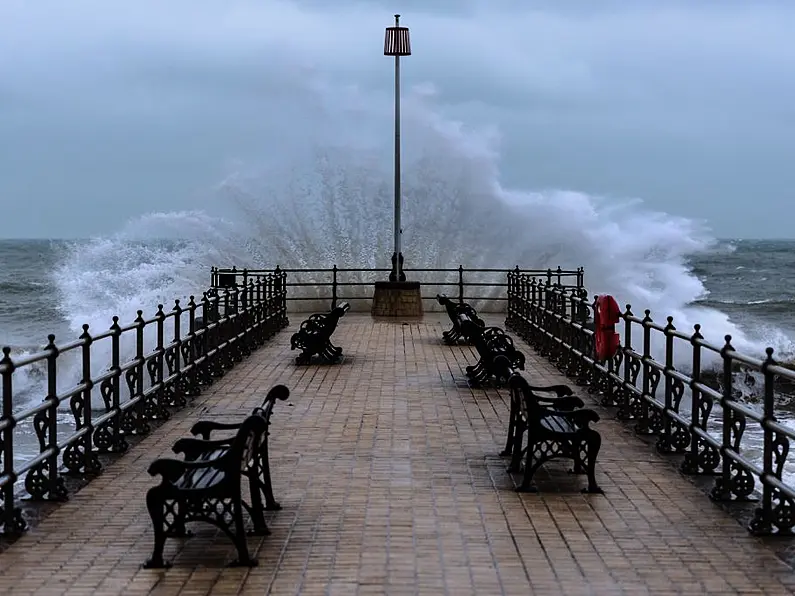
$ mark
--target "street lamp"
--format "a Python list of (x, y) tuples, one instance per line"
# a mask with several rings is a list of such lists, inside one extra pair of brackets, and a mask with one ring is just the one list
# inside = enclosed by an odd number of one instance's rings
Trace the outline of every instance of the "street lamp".
[(395, 56), (395, 141), (394, 164), (394, 252), (392, 256), (392, 270), (389, 277), (390, 282), (405, 281), (405, 275), (402, 269), (403, 263), (403, 256), (401, 250), (401, 179), (400, 156), (400, 56), (411, 56), (409, 33), (408, 28), (399, 26), (400, 15), (395, 14), (395, 27), (387, 27), (385, 33), (384, 56)]

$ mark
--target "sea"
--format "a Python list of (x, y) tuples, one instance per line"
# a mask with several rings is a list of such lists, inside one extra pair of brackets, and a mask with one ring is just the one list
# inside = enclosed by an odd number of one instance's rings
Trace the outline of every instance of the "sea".
[[(172, 304), (175, 298), (186, 300), (191, 293), (199, 294), (209, 283), (209, 267), (214, 259), (229, 255), (193, 241), (142, 240), (118, 237), (86, 240), (0, 240), (0, 345), (11, 347), (13, 357), (33, 353), (45, 346), (49, 334), (55, 335), (57, 345), (77, 339), (84, 323), (97, 332), (108, 328), (114, 313), (124, 321), (131, 321), (137, 308), (151, 315), (157, 303)], [(695, 284), (703, 287), (687, 305), (672, 303), (672, 307), (696, 321), (699, 311), (710, 321), (714, 337), (722, 337), (724, 331), (744, 334), (750, 345), (758, 346), (754, 356), (761, 357), (765, 343), (774, 344), (778, 356), (785, 360), (793, 359), (792, 341), (795, 337), (795, 241), (753, 240), (720, 240), (683, 258), (676, 282), (681, 285)], [(45, 379), (41, 369), (16, 371), (14, 409), (25, 408), (40, 401), (45, 395)], [(16, 431), (19, 442), (16, 458), (22, 460), (34, 456), (38, 448), (31, 428), (21, 425)], [(59, 373), (67, 383), (79, 382), (79, 363), (77, 359)], [(750, 425), (744, 444), (760, 456), (761, 436)], [(71, 429), (72, 419), (66, 406), (57, 417), (64, 432)], [(790, 408), (784, 401), (782, 420), (795, 426)], [(257, 250), (241, 248), (237, 258)], [(563, 268), (579, 266), (577, 262), (563, 262)], [(110, 357), (100, 351), (95, 360)], [(589, 273), (586, 266), (585, 280), (589, 284)], [(717, 328), (723, 320), (727, 329)], [(258, 264), (254, 258), (249, 265)]]

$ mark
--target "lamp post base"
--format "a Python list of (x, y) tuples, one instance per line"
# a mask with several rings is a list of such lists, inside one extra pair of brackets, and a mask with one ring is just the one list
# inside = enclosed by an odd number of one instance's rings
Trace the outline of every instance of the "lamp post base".
[(404, 317), (417, 318), (423, 316), (423, 308), (420, 283), (413, 281), (390, 281), (388, 282), (376, 282), (373, 297), (371, 313), (372, 317)]
[(403, 257), (402, 252), (397, 255), (394, 251), (391, 259), (392, 265), (392, 271), (390, 272), (389, 279), (390, 282), (405, 282), (406, 278), (405, 274), (403, 270)]

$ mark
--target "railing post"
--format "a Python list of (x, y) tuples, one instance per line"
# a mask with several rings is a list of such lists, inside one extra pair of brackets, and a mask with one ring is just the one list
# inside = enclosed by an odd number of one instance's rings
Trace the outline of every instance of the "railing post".
[(332, 303), (331, 307), (332, 309), (336, 308), (337, 304), (337, 299), (338, 295), (337, 290), (337, 285), (338, 281), (337, 277), (338, 269), (336, 264), (334, 264), (332, 270), (333, 279), (332, 280)]
[(685, 458), (681, 467), (682, 472), (686, 474), (699, 474), (702, 470), (711, 472), (717, 465), (717, 461), (712, 467), (704, 466), (699, 450), (702, 445), (711, 450), (711, 446), (705, 444), (695, 431), (697, 427), (706, 432), (708, 418), (712, 408), (711, 403), (704, 400), (699, 385), (701, 381), (701, 358), (702, 348), (700, 342), (704, 338), (700, 332), (701, 325), (696, 324), (690, 342), (693, 347), (692, 351), (691, 378), (690, 386), (691, 392), (691, 420), (690, 427), (691, 439), (689, 452), (685, 454)]
[[(229, 320), (228, 318), (230, 313), (230, 293), (227, 289), (223, 296), (223, 321), (219, 311), (217, 320), (217, 324), (215, 328), (216, 332), (214, 342), (208, 345), (208, 350), (218, 347), (225, 339), (225, 337)], [(208, 298), (205, 294), (203, 298), (203, 303), (207, 302)], [(216, 305), (221, 301), (216, 301)], [(235, 296), (235, 303), (236, 301), (236, 294)]]
[(170, 401), (166, 391), (163, 385), (164, 379), (165, 353), (164, 327), (166, 316), (163, 310), (163, 305), (158, 303), (156, 314), (156, 336), (155, 361), (154, 379), (150, 373), (150, 380), (159, 387), (156, 392), (157, 398), (158, 414), (165, 419), (169, 418), (169, 414), (166, 408)]
[(276, 277), (275, 273), (269, 275), (267, 279), (266, 294), (267, 292), (267, 312), (269, 329), (269, 333), (275, 333), (279, 327), (277, 319), (276, 296), (275, 291)]
[(125, 439), (122, 435), (122, 431), (121, 392), (121, 379), (122, 375), (121, 368), (120, 347), (121, 329), (118, 316), (113, 316), (110, 331), (112, 332), (111, 339), (111, 364), (110, 369), (113, 373), (111, 384), (111, 411), (114, 412), (114, 416), (109, 425), (110, 429), (112, 449), (118, 452), (122, 452), (126, 450), (128, 446)]
[(623, 380), (623, 385), (620, 397), (619, 408), (616, 415), (618, 419), (627, 420), (631, 419), (633, 415), (631, 408), (630, 402), (634, 395), (630, 387), (634, 385), (632, 375), (629, 352), (633, 350), (632, 339), (632, 327), (631, 318), (633, 315), (630, 304), (626, 304), (626, 309), (623, 316), (625, 322), (624, 329)]
[(280, 310), (282, 314), (281, 326), (284, 327), (289, 325), (289, 320), (287, 314), (287, 304), (286, 306), (287, 296), (286, 272), (281, 272), (280, 275), (279, 288), (280, 286)]
[(48, 346), (44, 349), (48, 351), (47, 364), (47, 399), (52, 400), (47, 412), (47, 422), (49, 443), (48, 447), (52, 449), (53, 453), (48, 460), (47, 464), (48, 478), (48, 497), (52, 500), (65, 500), (67, 492), (62, 479), (59, 474), (58, 465), (58, 427), (57, 420), (58, 410), (57, 363), (59, 352), (55, 342), (55, 335), (51, 334), (48, 337)]
[(711, 493), (712, 498), (719, 501), (731, 500), (731, 486), (732, 460), (724, 454), (731, 448), (732, 442), (733, 411), (729, 405), (733, 398), (732, 358), (730, 353), (734, 351), (731, 341), (731, 335), (726, 335), (724, 347), (720, 350), (723, 363), (722, 382), (723, 396), (721, 405), (722, 415), (722, 442), (721, 446), (722, 468), (720, 476), (716, 479), (716, 483)]
[(195, 296), (190, 294), (189, 298), (188, 311), (189, 315), (188, 322), (188, 330), (189, 348), (188, 352), (189, 360), (187, 357), (185, 363), (186, 367), (192, 364), (196, 360), (197, 342), (195, 334), (195, 313), (197, 306), (195, 302)]
[(561, 265), (558, 265), (556, 271), (557, 281), (557, 285), (562, 285), (562, 270), (560, 266)]
[[(136, 350), (135, 361), (136, 389), (140, 399), (139, 404), (140, 417), (144, 421), (152, 419), (154, 416), (149, 400), (144, 396), (144, 380), (145, 368), (144, 343), (144, 331), (145, 323), (142, 310), (137, 310), (137, 315), (134, 321), (136, 328)], [(146, 433), (149, 431), (149, 425), (145, 424)]]
[[(762, 482), (762, 502), (761, 507), (756, 509), (754, 518), (749, 525), (751, 532), (756, 535), (768, 535), (773, 533), (773, 489), (766, 481), (774, 478), (781, 480), (774, 468), (774, 431), (769, 427), (770, 423), (776, 422), (775, 409), (774, 375), (768, 369), (776, 364), (773, 358), (774, 349), (769, 346), (766, 350), (766, 358), (761, 367), (761, 371), (764, 375), (764, 398), (762, 427), (764, 435), (763, 451)], [(783, 465), (783, 458), (780, 458), (780, 465)], [(792, 522), (787, 522), (788, 526)]]
[[(82, 395), (82, 400), (83, 420), (82, 425), (88, 430), (82, 440), (84, 452), (83, 457), (83, 466), (85, 474), (93, 474), (98, 472), (101, 466), (93, 450), (93, 436), (94, 430), (92, 417), (93, 409), (92, 403), (93, 381), (91, 377), (91, 347), (93, 339), (89, 332), (89, 324), (83, 324), (83, 334), (79, 337), (84, 342), (82, 348), (82, 382), (85, 386)], [(78, 403), (73, 398), (72, 409), (73, 413), (77, 411), (74, 406)]]
[[(613, 356), (607, 359), (607, 368), (606, 379), (604, 385), (605, 394), (601, 402), (603, 406), (614, 406), (618, 405), (615, 400), (614, 383), (613, 379), (617, 372), (615, 365), (615, 354)], [(596, 297), (595, 295), (592, 308), (596, 308)], [(597, 374), (597, 370), (594, 365), (593, 372), (595, 376)], [(579, 289), (575, 291), (581, 292), (583, 290)]]
[(651, 359), (651, 324), (653, 320), (650, 315), (650, 310), (646, 308), (644, 318), (642, 322), (643, 332), (643, 352), (641, 361), (643, 378), (642, 381), (642, 391), (639, 410), (640, 414), (635, 427), (635, 431), (641, 434), (645, 434), (649, 433), (649, 404), (647, 400), (651, 397), (651, 374), (652, 368), (650, 364)]
[(673, 316), (667, 316), (667, 324), (664, 331), (666, 344), (665, 351), (665, 361), (663, 374), (665, 378), (664, 389), (664, 409), (662, 413), (661, 412), (663, 425), (661, 435), (658, 439), (657, 444), (657, 451), (663, 453), (671, 453), (673, 449), (671, 438), (672, 438), (672, 421), (669, 414), (673, 409), (673, 395), (674, 381), (670, 374), (675, 370), (674, 363), (674, 337), (673, 332), (677, 330), (673, 324)]
[[(188, 333), (185, 340), (182, 342), (183, 346), (181, 352), (184, 359), (184, 368), (188, 370), (187, 374), (183, 372), (185, 379), (183, 386), (187, 395), (196, 396), (199, 392), (199, 386), (200, 374), (196, 365), (196, 360), (201, 353), (199, 344), (202, 339), (196, 335), (196, 327), (195, 323), (197, 306), (194, 295), (190, 295), (187, 311), (188, 313)], [(187, 346), (183, 345), (187, 342)]]
[[(209, 359), (208, 352), (214, 349), (219, 342), (217, 339), (220, 332), (221, 321), (220, 312), (220, 305), (221, 299), (220, 295), (216, 295), (212, 303), (206, 292), (203, 292), (200, 300), (201, 316), (204, 324), (198, 337), (197, 347), (198, 351), (198, 355), (204, 357), (201, 366), (200, 382), (208, 382), (209, 374), (206, 374), (209, 369), (208, 361)], [(224, 298), (227, 304), (229, 296), (228, 290), (224, 290)]]
[(505, 325), (509, 328), (515, 328), (517, 319), (516, 314), (516, 288), (517, 276), (512, 270), (508, 270), (506, 276), (506, 293), (507, 303)]
[(2, 347), (3, 356), (0, 360), (0, 368), (2, 380), (2, 421), (6, 426), (0, 433), (3, 455), (3, 473), (10, 480), (3, 488), (3, 495), (2, 512), (4, 533), (10, 536), (19, 534), (28, 528), (19, 508), (15, 506), (14, 485), (17, 478), (14, 467), (13, 432), (16, 422), (13, 417), (12, 382), (12, 376), (14, 369), (14, 365), (10, 357), (10, 347)]
[(186, 403), (185, 397), (184, 384), (182, 380), (181, 356), (182, 352), (181, 323), (181, 316), (183, 311), (179, 299), (175, 299), (173, 310), (174, 328), (173, 332), (174, 356), (172, 365), (175, 378), (172, 385), (173, 397), (174, 403), (182, 404)]
[[(592, 387), (597, 391), (599, 386), (600, 372), (598, 368), (599, 364), (597, 360), (596, 345), (596, 337), (595, 316), (594, 314), (594, 321), (593, 332), (591, 336), (590, 350), (590, 356), (592, 356), (592, 361), (590, 375), (590, 382)], [(596, 306), (598, 295), (594, 294), (590, 303), (591, 312), (596, 314)]]
[(458, 298), (460, 303), (464, 303), (464, 287), (463, 274), (464, 270), (462, 265), (459, 265), (458, 272), (458, 286), (459, 294)]

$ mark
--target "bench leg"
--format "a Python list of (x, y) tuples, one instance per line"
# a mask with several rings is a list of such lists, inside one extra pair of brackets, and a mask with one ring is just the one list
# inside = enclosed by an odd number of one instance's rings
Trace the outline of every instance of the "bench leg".
[[(514, 436), (512, 458), (507, 470), (510, 473), (514, 473), (519, 472), (521, 468), (522, 448), (525, 432), (527, 431), (527, 427), (521, 419), (517, 419), (514, 432)], [(528, 450), (530, 449), (529, 438), (528, 439)]]
[(143, 567), (147, 569), (158, 568), (170, 568), (171, 564), (163, 560), (163, 551), (166, 538), (164, 506), (164, 499), (161, 498), (159, 487), (152, 487), (147, 493), (146, 498), (147, 508), (153, 523), (154, 537), (154, 546), (152, 556), (144, 563)]
[(249, 533), (251, 535), (270, 535), (270, 531), (265, 521), (259, 474), (260, 476), (259, 466), (255, 463), (254, 468), (249, 471), (248, 475), (249, 491), (251, 502), (251, 506), (248, 510), (254, 527)]
[(571, 441), (568, 447), (567, 447), (570, 452), (573, 463), (572, 469), (567, 471), (571, 474), (582, 474), (586, 473), (584, 463), (587, 459), (587, 444), (585, 440), (579, 436)]
[(537, 493), (538, 489), (532, 484), (532, 479), (537, 469), (544, 462), (543, 458), (539, 458), (537, 462), (534, 462), (534, 453), (536, 445), (532, 441), (530, 437), (528, 437), (528, 444), (526, 450), (526, 455), (525, 468), (521, 485), (517, 488), (517, 492)]
[(234, 528), (233, 541), (237, 550), (238, 558), (229, 564), (233, 567), (243, 566), (252, 567), (257, 566), (258, 562), (256, 559), (250, 557), (246, 540), (246, 535), (242, 513), (243, 509), (242, 500), (239, 493), (233, 504)]
[(586, 444), (586, 460), (585, 464), (588, 481), (588, 487), (582, 490), (583, 493), (590, 493), (603, 494), (603, 490), (598, 485), (595, 478), (595, 467), (597, 456), (601, 446), (601, 437), (599, 433), (592, 429), (586, 429), (586, 434), (584, 440)]
[(281, 510), (282, 506), (275, 499), (273, 494), (271, 478), (269, 464), (269, 460), (267, 448), (267, 442), (261, 455), (261, 461), (259, 465), (259, 473), (261, 476), (261, 484), (266, 505), (265, 510), (272, 511)]
[(513, 400), (511, 402), (509, 418), (508, 432), (505, 449), (500, 454), (500, 456), (507, 456), (512, 454), (514, 443), (514, 437), (516, 425), (516, 410)]

